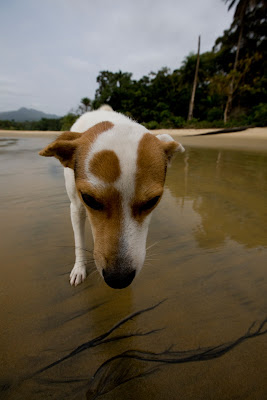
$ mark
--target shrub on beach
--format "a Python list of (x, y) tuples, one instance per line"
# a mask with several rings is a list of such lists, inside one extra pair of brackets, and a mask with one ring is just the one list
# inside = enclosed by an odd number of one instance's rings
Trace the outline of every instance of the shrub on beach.
[(160, 129), (160, 127), (157, 121), (149, 121), (151, 122), (144, 123), (145, 127), (150, 130), (156, 129)]
[(252, 124), (256, 126), (261, 127), (267, 126), (267, 104), (265, 103), (260, 103), (260, 104), (256, 106), (252, 109), (252, 113), (249, 119)]
[(62, 131), (66, 131), (70, 130), (71, 127), (78, 118), (80, 116), (73, 113), (69, 113), (62, 118), (61, 119), (61, 125), (60, 130)]

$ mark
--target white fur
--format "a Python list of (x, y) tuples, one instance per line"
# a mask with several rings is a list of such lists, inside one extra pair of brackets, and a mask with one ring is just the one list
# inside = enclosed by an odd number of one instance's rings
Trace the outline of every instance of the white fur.
[(70, 275), (70, 284), (76, 286), (84, 281), (86, 277), (86, 262), (85, 227), (86, 211), (84, 206), (80, 200), (79, 196), (78, 196), (75, 184), (74, 171), (70, 168), (64, 168), (64, 172), (65, 182), (67, 193), (71, 202), (70, 207), (70, 211), (72, 224), (74, 233), (75, 247), (75, 263)]
[[(164, 142), (168, 142), (173, 141), (175, 140), (168, 134), (160, 134), (155, 136), (160, 140)], [(179, 147), (178, 145), (176, 152), (184, 152), (185, 150), (183, 146), (179, 143)]]
[[(121, 114), (114, 111), (110, 111), (99, 109), (99, 110), (87, 112), (80, 117), (73, 125), (71, 128), (71, 132), (76, 132), (83, 133), (91, 127), (100, 122), (106, 121), (110, 121), (114, 124), (125, 123), (133, 125), (141, 126), (129, 118)], [(147, 129), (143, 127), (144, 131)]]

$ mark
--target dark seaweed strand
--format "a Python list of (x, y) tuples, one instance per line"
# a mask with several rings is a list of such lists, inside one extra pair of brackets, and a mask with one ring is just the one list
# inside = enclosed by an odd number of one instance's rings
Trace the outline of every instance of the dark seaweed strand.
[[(227, 128), (220, 130), (208, 132), (192, 135), (192, 137), (195, 136), (199, 136), (214, 135), (218, 134), (231, 133), (243, 131), (249, 128), (249, 126), (244, 126), (246, 127)], [(183, 137), (187, 136), (188, 135), (183, 135)]]
[[(163, 303), (167, 299), (164, 299), (155, 305), (131, 314), (120, 321), (114, 325), (111, 329), (99, 336), (89, 341), (84, 343), (65, 356), (42, 368), (35, 372), (33, 375), (34, 376), (47, 370), (78, 354), (81, 352), (93, 347), (115, 340), (111, 338), (107, 340), (103, 340), (107, 337), (118, 328), (139, 315), (154, 309)], [(159, 331), (157, 330), (152, 330), (152, 331), (144, 333), (131, 334), (117, 337), (117, 340), (122, 339), (129, 337), (136, 336), (143, 336)]]
[(105, 361), (97, 370), (92, 378), (92, 382), (109, 364), (118, 359), (133, 359), (146, 362), (153, 362), (165, 364), (175, 364), (200, 361), (206, 361), (211, 359), (218, 358), (222, 356), (243, 342), (250, 339), (263, 335), (267, 333), (267, 328), (263, 332), (262, 330), (267, 321), (267, 318), (260, 323), (259, 327), (255, 332), (251, 332), (252, 328), (255, 324), (255, 322), (253, 323), (245, 334), (239, 338), (231, 342), (224, 343), (213, 347), (201, 348), (193, 350), (178, 352), (168, 350), (160, 353), (156, 353), (138, 350), (128, 350)]
[[(153, 367), (144, 372), (136, 373), (136, 375), (130, 376), (126, 378), (120, 382), (118, 382), (114, 388), (120, 386), (125, 383), (135, 379), (143, 378), (153, 374), (159, 371), (160, 367), (161, 366), (156, 366), (158, 367)], [(101, 392), (97, 392), (95, 393), (90, 391), (90, 389), (86, 392), (87, 400), (94, 400), (99, 397), (112, 391), (114, 389), (108, 390), (103, 389), (104, 388), (108, 378), (106, 378), (102, 387), (102, 390)]]

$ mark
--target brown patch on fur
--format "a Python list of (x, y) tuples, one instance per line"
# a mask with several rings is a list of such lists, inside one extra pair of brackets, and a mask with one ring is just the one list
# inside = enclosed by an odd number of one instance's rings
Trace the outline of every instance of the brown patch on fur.
[(79, 139), (82, 135), (81, 133), (73, 132), (64, 132), (53, 142), (40, 151), (39, 155), (47, 157), (51, 157), (53, 156), (57, 158), (61, 162), (64, 167), (74, 168), (74, 154), (78, 144)]
[(164, 149), (160, 141), (150, 133), (146, 133), (141, 140), (138, 147), (137, 166), (135, 185), (135, 196), (132, 205), (132, 216), (140, 223), (142, 223), (144, 219), (152, 210), (156, 205), (150, 209), (145, 211), (141, 211), (143, 204), (154, 197), (162, 195), (166, 172), (166, 165), (167, 161)]
[(64, 167), (75, 169), (77, 162), (81, 157), (81, 161), (84, 160), (89, 148), (96, 139), (98, 135), (110, 129), (114, 126), (111, 122), (105, 121), (95, 125), (83, 133), (71, 132), (65, 132), (60, 135), (57, 139), (42, 150), (38, 153), (42, 156), (50, 157), (53, 156), (57, 158), (61, 162)]
[(102, 150), (94, 155), (94, 156), (90, 163), (90, 170), (94, 175), (102, 180), (107, 183), (112, 183), (116, 181), (119, 177), (121, 173), (119, 160), (117, 156), (114, 151), (108, 150)]
[(86, 178), (85, 163), (86, 158), (92, 145), (100, 134), (104, 132), (113, 128), (114, 124), (108, 121), (104, 121), (95, 125), (85, 132), (84, 133), (81, 139), (81, 143), (77, 149), (75, 166), (75, 178)]
[(84, 203), (88, 211), (90, 220), (92, 225), (95, 239), (94, 254), (95, 259), (98, 266), (105, 267), (105, 269), (115, 267), (117, 256), (118, 258), (119, 242), (121, 234), (121, 229), (123, 217), (122, 208), (122, 200), (121, 195), (118, 190), (113, 187), (105, 188), (96, 188), (87, 181), (82, 179), (77, 179), (76, 186), (82, 202), (81, 193), (85, 193), (93, 197), (105, 207), (101, 211), (93, 210)]
[(83, 133), (83, 136), (90, 140), (91, 143), (95, 141), (98, 135), (114, 127), (114, 124), (108, 121), (105, 121), (98, 123), (93, 126)]

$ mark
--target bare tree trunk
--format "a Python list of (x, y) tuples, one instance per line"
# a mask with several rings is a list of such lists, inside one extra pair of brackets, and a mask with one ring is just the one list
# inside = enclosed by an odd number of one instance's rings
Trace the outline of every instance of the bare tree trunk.
[(189, 121), (193, 118), (193, 114), (194, 104), (195, 95), (197, 83), (199, 66), (200, 50), (200, 35), (198, 38), (198, 46), (197, 61), (196, 65), (195, 74), (192, 91), (190, 103), (189, 105), (188, 120)]
[[(234, 84), (235, 76), (233, 75), (229, 88), (229, 92), (225, 108), (224, 113), (224, 123), (226, 123), (228, 119), (229, 114), (231, 110), (233, 97), (234, 89)], [(243, 27), (244, 15), (242, 15), (240, 25), (240, 30), (238, 40), (236, 53), (235, 60), (233, 68), (233, 71), (236, 71), (239, 58), (239, 55), (241, 44), (243, 33)]]

